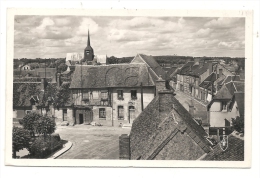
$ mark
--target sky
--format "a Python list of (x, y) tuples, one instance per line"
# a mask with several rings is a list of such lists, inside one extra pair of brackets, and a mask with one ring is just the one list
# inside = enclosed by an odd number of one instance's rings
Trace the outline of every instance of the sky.
[(20, 16), (15, 16), (14, 23), (14, 58), (65, 58), (67, 53), (82, 53), (87, 44), (87, 33), (89, 28), (91, 44), (94, 50), (95, 55), (103, 55), (121, 57), (134, 56), (138, 53), (149, 55), (174, 55), (200, 57), (202, 56), (215, 57), (245, 57), (245, 18), (239, 18), (233, 17), (229, 18), (223, 17), (210, 18), (206, 17), (132, 17), (117, 16), (115, 17), (105, 16), (27, 16)]

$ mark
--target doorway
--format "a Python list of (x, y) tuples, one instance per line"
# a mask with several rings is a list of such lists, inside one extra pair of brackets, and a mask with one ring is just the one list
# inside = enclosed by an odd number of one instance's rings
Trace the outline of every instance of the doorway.
[(83, 114), (79, 114), (79, 124), (83, 124)]
[(129, 106), (129, 124), (130, 122), (130, 121), (135, 119), (135, 107), (133, 106)]

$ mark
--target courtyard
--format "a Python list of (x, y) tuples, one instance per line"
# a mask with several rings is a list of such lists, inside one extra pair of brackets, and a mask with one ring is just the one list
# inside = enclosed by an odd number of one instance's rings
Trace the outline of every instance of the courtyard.
[(65, 127), (59, 126), (55, 132), (60, 134), (61, 139), (67, 140), (73, 143), (73, 147), (58, 158), (59, 159), (119, 159), (119, 136), (122, 134), (130, 134), (130, 128), (113, 127), (101, 126), (81, 125), (76, 125), (73, 127), (69, 127), (71, 126)]

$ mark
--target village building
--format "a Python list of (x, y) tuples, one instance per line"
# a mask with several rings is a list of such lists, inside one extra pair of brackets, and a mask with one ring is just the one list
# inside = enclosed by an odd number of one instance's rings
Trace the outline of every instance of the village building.
[(203, 81), (212, 73), (214, 64), (211, 60), (206, 62), (197, 60), (198, 61), (191, 61), (187, 63), (182, 67), (177, 75), (177, 83), (176, 90), (184, 92), (184, 93), (193, 97), (196, 99), (204, 101), (205, 99), (205, 94), (203, 90), (201, 90), (199, 84)]
[(159, 79), (156, 84), (157, 90), (157, 95), (144, 110), (134, 121), (132, 125), (131, 131), (129, 136), (123, 134), (120, 138), (120, 159), (145, 160), (154, 160), (152, 159), (162, 160), (166, 159), (171, 160), (196, 160), (206, 153), (210, 153), (211, 149), (212, 143), (207, 139), (208, 135), (200, 124), (194, 120), (190, 113), (184, 108), (174, 96), (174, 91), (166, 89), (165, 81)]
[(74, 105), (75, 112), (74, 115), (76, 124), (89, 123), (93, 121), (106, 125), (117, 125), (127, 123), (131, 123), (136, 118), (155, 96), (155, 84), (150, 72), (148, 71), (148, 67), (144, 64), (116, 64), (114, 65), (103, 65), (99, 66), (87, 65), (80, 65), (76, 66), (71, 83), (70, 88)]
[(225, 83), (213, 98), (207, 107), (209, 123), (209, 134), (212, 135), (224, 135), (230, 133), (232, 130), (232, 119), (236, 119), (238, 117), (244, 118), (244, 82), (238, 81), (232, 81)]

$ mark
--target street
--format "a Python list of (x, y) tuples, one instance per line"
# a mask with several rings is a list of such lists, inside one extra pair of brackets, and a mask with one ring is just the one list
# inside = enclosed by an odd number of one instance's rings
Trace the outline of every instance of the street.
[[(207, 116), (207, 111), (206, 106), (202, 105), (202, 104), (195, 100), (193, 100), (194, 105), (195, 109), (194, 114), (195, 119), (197, 117), (202, 119), (202, 125), (208, 125)], [(187, 111), (189, 111), (188, 101), (189, 103), (190, 101), (192, 99), (185, 94), (179, 91), (175, 91), (176, 95), (175, 94), (175, 98), (179, 100), (180, 103), (184, 106)]]
[(112, 127), (108, 127), (104, 126), (100, 127), (99, 126), (83, 125), (76, 125), (73, 127), (59, 127), (55, 132), (60, 134), (61, 139), (67, 140), (73, 143), (73, 147), (57, 159), (119, 159), (119, 136), (122, 134), (130, 134), (130, 128)]

